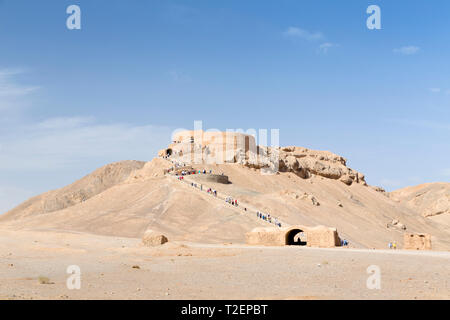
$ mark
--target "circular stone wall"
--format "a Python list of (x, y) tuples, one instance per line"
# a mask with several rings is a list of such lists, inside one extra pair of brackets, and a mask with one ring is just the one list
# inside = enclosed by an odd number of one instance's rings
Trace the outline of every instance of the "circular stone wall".
[(230, 184), (228, 176), (224, 175), (208, 174), (194, 174), (196, 175), (191, 175), (190, 178), (193, 178), (198, 181), (211, 182), (219, 183), (224, 184)]

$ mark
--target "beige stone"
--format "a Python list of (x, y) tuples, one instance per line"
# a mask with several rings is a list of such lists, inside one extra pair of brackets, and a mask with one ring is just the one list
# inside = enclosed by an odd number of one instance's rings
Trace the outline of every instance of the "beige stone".
[(409, 250), (430, 250), (432, 249), (431, 242), (431, 236), (428, 234), (421, 234), (405, 233), (404, 236), (404, 249)]
[(336, 229), (323, 226), (319, 226), (307, 229), (307, 245), (310, 247), (321, 247), (326, 248), (335, 247), (340, 245), (340, 240)]
[[(418, 211), (423, 217), (446, 216), (450, 214), (450, 183), (428, 183), (420, 185), (405, 188), (389, 193), (390, 198)], [(450, 218), (442, 218), (446, 220)]]
[(319, 247), (326, 248), (335, 247), (340, 245), (340, 240), (336, 229), (323, 226), (309, 227), (297, 225), (285, 228), (256, 228), (246, 234), (246, 243), (250, 245), (276, 246), (295, 245), (303, 245), (311, 247)]
[(167, 149), (159, 150), (158, 157), (168, 157), (180, 163), (200, 164), (223, 163), (238, 163), (254, 169), (270, 168), (280, 172), (292, 172), (304, 179), (310, 178), (313, 174), (330, 179), (339, 180), (348, 185), (355, 183), (366, 185), (364, 175), (346, 166), (346, 159), (329, 151), (317, 151), (299, 147), (290, 147), (278, 148), (257, 146), (255, 139), (252, 135), (235, 132), (207, 132), (200, 130), (194, 131), (190, 130), (176, 133)]
[(168, 241), (167, 237), (155, 231), (151, 230), (147, 230), (144, 235), (142, 239), (142, 241), (145, 246), (151, 247), (163, 245), (163, 244), (168, 242)]

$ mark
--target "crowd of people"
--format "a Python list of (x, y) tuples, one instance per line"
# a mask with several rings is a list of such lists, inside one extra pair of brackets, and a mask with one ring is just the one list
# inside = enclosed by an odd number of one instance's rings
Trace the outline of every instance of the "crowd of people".
[(258, 218), (268, 222), (272, 224), (272, 223), (276, 225), (277, 227), (281, 227), (282, 226), (281, 224), (276, 217), (272, 217), (270, 214), (266, 214), (258, 211), (256, 213)]
[(233, 199), (232, 197), (226, 197), (225, 201), (230, 204), (237, 207), (238, 205), (238, 201)]
[[(257, 211), (256, 213), (258, 218), (261, 219), (278, 227), (282, 227), (282, 225), (276, 217), (273, 217), (269, 214), (265, 214), (261, 212)], [(199, 174), (206, 174), (208, 173), (206, 169), (201, 170), (183, 170), (176, 174), (178, 180), (184, 180), (184, 176), (188, 175)], [(239, 203), (237, 199), (233, 199), (230, 195), (225, 198), (225, 202), (235, 207), (239, 207)], [(211, 188), (207, 188), (206, 192), (216, 197), (218, 196), (217, 190)], [(203, 192), (203, 185), (198, 186), (197, 183), (191, 182), (190, 185), (195, 188), (199, 188)], [(241, 208), (246, 212), (247, 212), (246, 206)], [(209, 174), (212, 174), (212, 170), (209, 170)]]
[(181, 176), (191, 175), (196, 174), (196, 171), (194, 170), (182, 170), (180, 174), (181, 174)]
[(214, 195), (216, 198), (217, 196), (217, 190), (211, 189), (213, 188), (208, 188), (207, 193)]

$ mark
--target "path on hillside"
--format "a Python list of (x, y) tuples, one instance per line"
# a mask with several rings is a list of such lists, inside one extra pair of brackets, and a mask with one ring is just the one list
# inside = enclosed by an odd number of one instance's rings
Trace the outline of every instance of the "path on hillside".
[[(179, 180), (180, 176), (179, 176), (169, 174), (167, 175), (174, 178), (178, 181), (184, 183), (193, 189), (198, 191), (202, 193), (206, 193), (213, 198), (219, 201), (223, 201), (236, 211), (242, 214), (242, 213), (249, 214), (258, 221), (265, 222), (276, 228), (277, 227), (274, 223), (257, 217), (258, 212), (262, 213), (262, 211), (257, 210), (252, 206), (248, 204), (242, 202), (238, 200), (239, 205), (237, 206), (233, 205), (225, 201), (227, 197), (222, 196), (219, 194), (215, 195), (207, 192), (208, 189), (212, 188), (205, 185), (201, 184), (202, 188), (198, 187), (198, 182), (188, 179), (189, 175), (181, 176), (183, 179)], [(282, 221), (278, 218), (271, 215), (272, 220), (277, 220), (281, 225), (281, 227), (289, 227), (290, 225)]]
[[(187, 166), (184, 164), (180, 164), (174, 161), (170, 160), (169, 161), (176, 166), (173, 169), (166, 172), (166, 176), (172, 177), (176, 179), (180, 182), (183, 182), (190, 187), (200, 192), (206, 192), (210, 187), (203, 185), (203, 191), (199, 187), (195, 187), (195, 184), (199, 184), (198, 182), (190, 179), (189, 178), (191, 175), (183, 175), (181, 181), (178, 176), (172, 173), (173, 171), (186, 170), (186, 171), (195, 170), (192, 166)], [(256, 214), (257, 212), (261, 213), (263, 212), (250, 205), (239, 200), (240, 205), (237, 207), (229, 203), (227, 204), (235, 210), (237, 210), (241, 213), (250, 213), (252, 217), (257, 219), (258, 221), (265, 222), (276, 228), (275, 224), (257, 217)], [(350, 243), (352, 247), (367, 248), (367, 246), (363, 245), (349, 236), (345, 232), (340, 232), (340, 239), (346, 239)], [(282, 227), (289, 227), (292, 225), (283, 221), (276, 217), (278, 221)], [(208, 194), (212, 197), (225, 202), (226, 198), (220, 195), (214, 196), (213, 194)], [(243, 210), (247, 207), (247, 211)], [(196, 174), (192, 175), (193, 176), (198, 175)], [(194, 184), (193, 186), (190, 184)]]

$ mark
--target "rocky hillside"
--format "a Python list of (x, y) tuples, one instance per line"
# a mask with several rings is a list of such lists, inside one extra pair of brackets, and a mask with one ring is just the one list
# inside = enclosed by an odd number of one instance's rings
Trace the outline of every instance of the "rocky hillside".
[(313, 174), (323, 177), (340, 181), (348, 185), (355, 183), (366, 184), (364, 175), (346, 166), (346, 159), (333, 153), (326, 151), (317, 151), (299, 147), (286, 147), (281, 149), (280, 154), (280, 161), (279, 170), (283, 172), (292, 172), (305, 179), (310, 178)]
[[(449, 194), (450, 184), (446, 183), (424, 185), (400, 190), (388, 194), (379, 188), (368, 186), (362, 174), (348, 167), (344, 157), (325, 151), (316, 151), (298, 147), (287, 147), (278, 149), (279, 172), (271, 175), (261, 173), (264, 163), (247, 162), (248, 157), (237, 147), (227, 163), (189, 164), (195, 169), (228, 176), (230, 184), (222, 184), (214, 182), (196, 181), (195, 175), (184, 179), (203, 185), (203, 192), (166, 174), (176, 161), (176, 157), (171, 157), (167, 152), (149, 162), (123, 161), (105, 166), (69, 186), (34, 197), (0, 217), (0, 224), (15, 229), (36, 229), (73, 231), (114, 236), (141, 237), (148, 228), (164, 233), (171, 240), (217, 243), (229, 242), (240, 243), (245, 242), (245, 233), (257, 227), (268, 225), (256, 217), (256, 210), (270, 214), (289, 225), (299, 224), (313, 227), (319, 225), (337, 228), (340, 236), (350, 242), (351, 246), (363, 248), (385, 248), (390, 241), (397, 241), (401, 248), (404, 232), (427, 233), (432, 235), (433, 248), (437, 250), (450, 250)], [(220, 196), (233, 198), (248, 207), (248, 211), (236, 208), (204, 192), (208, 186), (216, 190)], [(261, 148), (269, 157), (273, 150)], [(183, 142), (175, 144), (182, 152)], [(221, 148), (216, 142), (216, 150)]]
[(430, 217), (439, 215), (450, 214), (450, 183), (428, 183), (420, 185), (409, 187), (392, 192), (389, 194), (390, 198), (418, 211), (423, 217)]
[(38, 214), (43, 214), (52, 212), (71, 207), (86, 201), (96, 195), (101, 193), (107, 189), (124, 181), (129, 177), (131, 173), (144, 167), (145, 162), (137, 161), (122, 161), (115, 163), (109, 164), (96, 170), (90, 174), (72, 184), (57, 190), (47, 192), (32, 198), (23, 203), (3, 216), (0, 216), (2, 218), (9, 216), (13, 216), (16, 218)]

